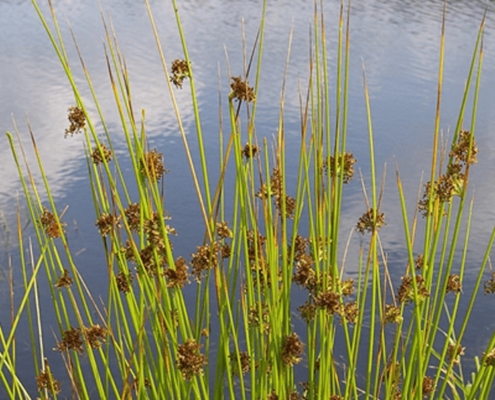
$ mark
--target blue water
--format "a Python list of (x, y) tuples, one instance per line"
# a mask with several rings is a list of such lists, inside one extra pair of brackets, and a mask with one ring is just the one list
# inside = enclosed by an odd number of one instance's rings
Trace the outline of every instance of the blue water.
[[(369, 182), (369, 151), (361, 63), (365, 64), (370, 95), (378, 174), (387, 166), (387, 176), (382, 210), (387, 214), (387, 226), (380, 232), (385, 252), (390, 256), (392, 273), (402, 274), (405, 259), (402, 222), (395, 178), (395, 161), (399, 166), (411, 219), (422, 172), (428, 178), (435, 119), (442, 9), (443, 1), (367, 1), (354, 1), (352, 8), (348, 130), (348, 147), (354, 154), (365, 178)], [(4, 131), (14, 131), (12, 120), (14, 116), (29, 158), (34, 161), (26, 121), (28, 115), (52, 190), (60, 209), (70, 205), (66, 215), (69, 239), (78, 256), (76, 260), (88, 283), (96, 292), (105, 290), (105, 265), (94, 225), (94, 210), (90, 203), (82, 137), (64, 138), (67, 121), (67, 108), (74, 104), (73, 95), (48, 38), (30, 2), (3, 0), (0, 5), (0, 211), (4, 227), (0, 235), (0, 245), (15, 243), (15, 222), (16, 200), (21, 188)], [(108, 0), (103, 5), (105, 12), (109, 9), (130, 75), (135, 109), (146, 109), (147, 134), (151, 145), (163, 152), (167, 169), (165, 209), (173, 216), (172, 224), (180, 233), (173, 246), (179, 254), (189, 255), (203, 239), (201, 216), (144, 4), (138, 1)], [(226, 54), (234, 77), (243, 73), (243, 26), (248, 50), (252, 46), (260, 20), (262, 1), (178, 1), (194, 71), (206, 148), (214, 177), (218, 158), (219, 106), (218, 101), (219, 67), (224, 106), (229, 88)], [(291, 28), (293, 37), (285, 100), (285, 125), (288, 154), (297, 159), (300, 130), (298, 86), (305, 88), (308, 77), (308, 34), (313, 15), (313, 2), (273, 0), (268, 3), (265, 44), (257, 114), (257, 135), (270, 138), (277, 130), (282, 80)], [(494, 223), (495, 167), (495, 10), (489, 7), (484, 38), (484, 58), (475, 134), (480, 150), (479, 163), (472, 168), (471, 180), (476, 200), (469, 260), (473, 277), (478, 268)], [(117, 145), (123, 150), (122, 134), (109, 83), (102, 42), (103, 32), (97, 1), (55, 1), (70, 61), (80, 85), (84, 79), (65, 18), (69, 20), (112, 131)], [(458, 1), (448, 4), (441, 127), (446, 138), (455, 126), (478, 29), (486, 4), (481, 1)], [(170, 61), (181, 56), (181, 47), (170, 3), (156, 0), (151, 2), (166, 57)], [(342, 224), (344, 241), (365, 209), (359, 180), (355, 179), (347, 190)], [(331, 78), (335, 82), (336, 44), (339, 0), (324, 2)], [(494, 330), (495, 322), (487, 323), (484, 313), (493, 309), (494, 297), (481, 296), (478, 307), (473, 313), (473, 332)], [(184, 88), (177, 96), (183, 120), (195, 151), (195, 129), (188, 91)], [(15, 258), (16, 249), (0, 252), (0, 271), (6, 278), (9, 254)], [(1, 315), (9, 304), (6, 282), (0, 282)], [(476, 334), (470, 345), (477, 350), (486, 343), (487, 335)], [(463, 126), (470, 128), (471, 116), (469, 108)], [(46, 2), (39, 3), (45, 15), (49, 16)], [(351, 271), (356, 269), (350, 256), (347, 266)], [(31, 355), (26, 345), (25, 363), (29, 362)], [(15, 285), (21, 283), (14, 266)], [(86, 89), (82, 95), (89, 100), (90, 94)]]

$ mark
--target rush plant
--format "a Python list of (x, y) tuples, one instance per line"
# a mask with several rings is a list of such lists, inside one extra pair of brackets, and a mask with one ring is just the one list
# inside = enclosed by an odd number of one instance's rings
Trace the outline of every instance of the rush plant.
[[(348, 83), (351, 40), (351, 1), (341, 3), (336, 64), (329, 66), (323, 1), (316, 1), (306, 87), (299, 92), (301, 126), (297, 184), (288, 184), (284, 125), (285, 75), (280, 98), (277, 135), (272, 143), (256, 134), (256, 113), (262, 61), (267, 1), (262, 5), (259, 31), (243, 72), (229, 73), (230, 93), (221, 93), (228, 106), (229, 127), (221, 136), (220, 172), (214, 182), (206, 156), (193, 70), (176, 0), (171, 0), (184, 52), (174, 60), (165, 59), (150, 3), (144, 1), (156, 43), (203, 219), (204, 239), (189, 258), (176, 253), (170, 243), (175, 232), (164, 209), (163, 180), (169, 166), (159, 149), (151, 149), (147, 141), (145, 111), (138, 112), (131, 96), (129, 76), (110, 20), (101, 13), (106, 35), (105, 49), (110, 81), (125, 138), (126, 154), (117, 156), (112, 135), (81, 53), (79, 62), (93, 100), (84, 100), (68, 59), (58, 19), (50, 0), (51, 24), (32, 0), (74, 92), (74, 105), (67, 111), (70, 124), (65, 135), (84, 135), (89, 185), (94, 203), (94, 219), (106, 257), (109, 284), (107, 293), (94, 293), (85, 283), (84, 271), (74, 263), (74, 250), (67, 240), (63, 213), (51, 193), (33, 131), (29, 132), (37, 160), (27, 160), (20, 137), (7, 133), (24, 191), (34, 231), (32, 240), (18, 229), (19, 255), (24, 279), (21, 299), (12, 310), (12, 321), (0, 323), (0, 377), (9, 399), (53, 398), (108, 399), (368, 399), (490, 399), (495, 371), (495, 331), (469, 375), (462, 369), (464, 335), (476, 297), (480, 290), (495, 234), (494, 229), (474, 287), (463, 287), (473, 202), (466, 197), (470, 171), (479, 155), (474, 133), (483, 54), (483, 17), (476, 42), (457, 124), (447, 152), (440, 151), (440, 116), (445, 28), (441, 36), (438, 95), (430, 177), (416, 210), (407, 210), (398, 166), (395, 173), (403, 220), (403, 245), (409, 257), (399, 282), (392, 281), (379, 236), (388, 219), (381, 209), (382, 191), (376, 177), (372, 120), (364, 62), (362, 80), (367, 112), (370, 166), (362, 166), (371, 185), (364, 191), (363, 214), (356, 216), (356, 233), (367, 237), (359, 249), (359, 271), (354, 280), (345, 270), (350, 241), (342, 244), (342, 204), (346, 185), (355, 178), (355, 159), (347, 139)], [(16, 358), (16, 330), (21, 319), (27, 317), (34, 364), (32, 382), (23, 381)], [(43, 335), (38, 286), (42, 283), (48, 285), (57, 322), (54, 338)], [(196, 130), (195, 140), (187, 136), (175, 95), (180, 89), (190, 91)], [(463, 126), (470, 91), (474, 92), (470, 127)], [(305, 304), (294, 304), (294, 291), (302, 289), (307, 297)], [(66, 376), (54, 376), (51, 366), (63, 362)], [(132, 166), (132, 173), (123, 174), (120, 164), (125, 156)], [(485, 292), (495, 292), (494, 276), (483, 284)], [(199, 150), (198, 160), (193, 157), (189, 144), (194, 140)], [(330, 93), (330, 72), (334, 69), (336, 93)], [(416, 243), (417, 229), (424, 229), (424, 243)], [(39, 168), (43, 180), (36, 182), (31, 168)], [(460, 299), (467, 299), (467, 313), (459, 312)], [(195, 287), (194, 306), (184, 298)], [(295, 329), (294, 319), (304, 320), (305, 329)], [(96, 119), (88, 114), (89, 105), (98, 111)], [(224, 179), (233, 170), (234, 182)], [(289, 39), (287, 65), (291, 47)]]

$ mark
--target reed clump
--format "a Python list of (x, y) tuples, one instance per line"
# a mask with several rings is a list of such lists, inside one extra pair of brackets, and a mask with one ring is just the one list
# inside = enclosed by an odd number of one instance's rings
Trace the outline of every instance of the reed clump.
[[(460, 231), (470, 228), (473, 203), (465, 203), (470, 169), (478, 157), (473, 121), (469, 130), (462, 127), (469, 90), (478, 93), (482, 60), (483, 19), (473, 53), (465, 94), (447, 161), (440, 158), (438, 117), (434, 132), (431, 177), (416, 208), (424, 217), (424, 244), (415, 244), (417, 212), (411, 229), (399, 172), (396, 177), (403, 218), (404, 245), (408, 261), (400, 281), (392, 280), (379, 236), (386, 223), (375, 175), (374, 146), (365, 69), (363, 79), (369, 129), (370, 166), (362, 166), (370, 177), (372, 188), (364, 193), (365, 212), (356, 218), (355, 230), (367, 238), (358, 250), (359, 270), (353, 277), (347, 273), (345, 259), (349, 249), (340, 242), (345, 185), (354, 180), (356, 159), (347, 148), (346, 115), (351, 6), (342, 0), (336, 65), (338, 97), (334, 112), (339, 123), (333, 131), (329, 119), (329, 71), (322, 4), (315, 3), (314, 40), (306, 99), (301, 101), (301, 142), (298, 163), (297, 184), (287, 184), (284, 128), (281, 122), (273, 146), (256, 135), (255, 120), (267, 1), (263, 5), (258, 38), (252, 52), (259, 55), (257, 67), (247, 63), (244, 75), (230, 77), (228, 146), (221, 155), (219, 176), (212, 185), (204, 148), (193, 73), (176, 1), (172, 1), (184, 53), (169, 64), (164, 58), (150, 4), (145, 0), (173, 105), (176, 110), (175, 90), (189, 90), (195, 117), (200, 161), (193, 160), (179, 112), (177, 119), (203, 219), (204, 239), (190, 256), (176, 253), (171, 240), (177, 234), (164, 207), (165, 159), (159, 149), (148, 149), (144, 116), (139, 123), (128, 87), (128, 75), (114, 35), (107, 30), (107, 49), (110, 77), (133, 173), (124, 175), (103, 112), (96, 121), (88, 116), (89, 99), (84, 101), (67, 59), (55, 11), (50, 3), (52, 29), (34, 0), (34, 6), (49, 35), (75, 96), (65, 136), (84, 134), (90, 190), (94, 200), (95, 228), (100, 234), (108, 275), (108, 291), (100, 303), (84, 282), (84, 270), (74, 262), (74, 254), (44, 172), (42, 158), (31, 135), (43, 183), (35, 183), (28, 160), (21, 161), (11, 133), (7, 133), (30, 210), (37, 250), (30, 249), (32, 262), (24, 259), (27, 240), (19, 229), (21, 264), (24, 280), (22, 300), (9, 325), (1, 324), (0, 376), (9, 399), (74, 397), (84, 399), (334, 399), (490, 399), (495, 373), (495, 332), (491, 332), (485, 353), (473, 356), (476, 366), (468, 375), (461, 369), (468, 350), (462, 345), (471, 312), (482, 282), (495, 234), (494, 229), (474, 287), (464, 287), (465, 257), (454, 263), (458, 249), (465, 255), (469, 241), (459, 242)], [(16, 362), (16, 332), (20, 319), (28, 315), (34, 370), (32, 382), (26, 382)], [(43, 336), (37, 285), (42, 276), (48, 286), (57, 322), (53, 338)], [(82, 68), (95, 107), (102, 111), (86, 68)], [(485, 293), (495, 293), (495, 273), (482, 285)], [(53, 364), (65, 365), (65, 376), (53, 376)], [(224, 179), (227, 170), (236, 173), (232, 185)], [(467, 298), (467, 312), (460, 313), (460, 297)], [(284, 118), (284, 99), (282, 95), (279, 121)], [(436, 173), (440, 165), (446, 165), (445, 173)], [(244, 121), (239, 110), (248, 108)], [(103, 126), (104, 138), (94, 127)], [(195, 289), (194, 303), (187, 301)]]

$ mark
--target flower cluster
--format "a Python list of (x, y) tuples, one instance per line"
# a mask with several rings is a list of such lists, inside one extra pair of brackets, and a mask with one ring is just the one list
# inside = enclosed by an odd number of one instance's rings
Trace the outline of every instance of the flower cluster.
[(113, 214), (103, 213), (102, 213), (99, 218), (95, 223), (95, 224), (98, 228), (102, 236), (105, 236), (112, 232), (115, 228), (119, 228), (121, 227), (120, 222), (120, 216), (117, 216)]
[(281, 356), (282, 356), (282, 360), (286, 365), (291, 366), (297, 364), (302, 360), (301, 356), (304, 350), (304, 343), (301, 341), (296, 333), (292, 333), (291, 335), (286, 336), (283, 342)]
[(203, 375), (203, 366), (207, 364), (206, 357), (200, 353), (201, 344), (197, 343), (195, 339), (189, 339), (183, 344), (178, 346), (176, 361), (177, 367), (182, 374), (183, 378), (190, 380), (194, 375), (198, 374)]
[(258, 146), (254, 144), (246, 143), (246, 144), (242, 151), (242, 155), (247, 159), (251, 158), (256, 156), (256, 155), (260, 150), (259, 146)]
[(158, 181), (165, 174), (163, 173), (168, 173), (168, 170), (164, 168), (163, 158), (163, 154), (158, 152), (155, 148), (151, 151), (143, 153), (143, 157), (141, 160), (141, 173), (149, 179), (154, 182)]
[(84, 112), (80, 107), (71, 106), (68, 110), (68, 119), (70, 123), (69, 128), (65, 130), (65, 138), (69, 135), (72, 136), (81, 132), (85, 128), (86, 124), (86, 120)]
[(183, 80), (191, 77), (188, 63), (184, 60), (177, 59), (172, 62), (171, 73), (172, 71), (172, 75), (169, 80), (178, 88), (182, 88)]
[[(101, 145), (100, 143), (100, 148), (96, 145), (91, 155), (91, 157), (93, 160), (94, 164), (98, 165), (102, 163), (103, 163), (104, 159), (107, 163), (112, 160), (112, 152), (103, 142)], [(101, 152), (100, 150), (101, 147)]]
[(46, 390), (50, 391), (55, 393), (53, 394), (59, 394), (61, 391), (61, 382), (60, 382), (54, 378), (52, 373), (48, 366), (47, 360), (45, 358), (46, 370), (41, 370), (39, 375), (36, 377), (36, 381), (37, 387), (39, 391)]
[(48, 209), (44, 207), (40, 219), (41, 226), (45, 229), (46, 234), (52, 239), (59, 238), (65, 232), (64, 228), (67, 224), (63, 222), (58, 223), (53, 213), (51, 213)]
[(292, 197), (288, 195), (284, 195), (283, 184), (283, 178), (278, 168), (274, 168), (273, 173), (270, 179), (270, 185), (263, 183), (261, 187), (256, 196), (262, 199), (266, 199), (270, 197), (274, 197), (275, 201), (275, 206), (281, 216), (285, 203), (285, 217), (288, 218), (293, 219), (296, 206), (296, 200)]
[[(402, 279), (402, 283), (398, 291), (398, 302), (408, 304), (414, 301), (414, 297), (413, 278), (410, 276), (405, 276), (400, 279)], [(416, 275), (416, 287), (418, 299), (419, 302), (422, 302), (425, 298), (430, 296), (425, 284), (425, 279), (420, 275)]]
[(232, 91), (229, 96), (231, 99), (235, 98), (240, 101), (244, 101), (251, 102), (255, 100), (254, 89), (248, 85), (247, 80), (243, 80), (240, 76), (238, 77), (233, 77), (231, 78), (233, 82), (230, 84)]
[(60, 276), (56, 284), (55, 283), (55, 287), (59, 289), (63, 287), (65, 287), (67, 288), (71, 286), (73, 282), (72, 276), (71, 278), (69, 275), (69, 273), (67, 269), (64, 269), (62, 276)]
[(454, 195), (461, 196), (464, 191), (466, 177), (465, 172), (468, 164), (473, 164), (477, 162), (477, 158), (478, 148), (473, 136), (468, 130), (460, 130), (456, 143), (453, 143), (449, 155), (450, 159), (446, 173), (440, 176), (434, 183), (426, 182), (422, 200), (419, 201), (418, 208), (424, 216), (431, 214), (433, 210), (429, 209), (430, 200), (442, 204), (449, 203)]
[(330, 171), (331, 176), (334, 178), (343, 174), (343, 183), (348, 184), (352, 179), (355, 173), (354, 169), (354, 165), (357, 161), (351, 152), (346, 152), (343, 156), (340, 154), (337, 162), (337, 166), (335, 166), (335, 158), (332, 156), (330, 156), (329, 160), (323, 160), (323, 166), (326, 172)]
[(167, 281), (167, 287), (172, 288), (182, 288), (185, 284), (189, 283), (189, 274), (187, 273), (188, 267), (184, 258), (179, 256), (175, 262), (175, 268), (167, 267), (164, 272), (164, 276), (166, 277)]
[(371, 208), (360, 217), (356, 226), (357, 231), (364, 235), (366, 231), (370, 232), (377, 231), (383, 226), (386, 225), (385, 220), (384, 213), (376, 212), (376, 221), (374, 215), (375, 213), (373, 208)]

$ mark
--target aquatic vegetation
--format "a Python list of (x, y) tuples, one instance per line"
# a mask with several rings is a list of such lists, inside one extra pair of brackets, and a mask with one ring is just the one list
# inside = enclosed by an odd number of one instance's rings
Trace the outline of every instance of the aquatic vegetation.
[[(431, 177), (415, 207), (411, 228), (399, 169), (395, 176), (403, 220), (403, 249), (408, 255), (399, 280), (392, 277), (379, 234), (387, 228), (381, 201), (383, 193), (376, 181), (373, 133), (364, 63), (363, 80), (371, 164), (359, 166), (370, 177), (371, 188), (364, 192), (364, 214), (353, 216), (353, 234), (359, 233), (360, 247), (341, 244), (344, 190), (354, 183), (356, 159), (347, 146), (347, 83), (351, 78), (348, 65), (352, 13), (350, 1), (341, 3), (336, 65), (329, 67), (322, 4), (316, 2), (307, 94), (300, 97), (301, 125), (299, 153), (289, 160), (298, 164), (297, 183), (288, 180), (283, 122), (284, 97), (280, 101), (280, 125), (272, 143), (257, 134), (255, 115), (258, 100), (267, 2), (263, 2), (259, 33), (252, 53), (258, 55), (258, 66), (245, 65), (244, 74), (229, 77), (228, 109), (229, 113), (228, 144), (221, 152), (217, 181), (210, 181), (213, 160), (206, 160), (193, 70), (175, 0), (171, 0), (184, 53), (168, 64), (162, 49), (150, 4), (145, 0), (173, 107), (177, 111), (176, 90), (190, 93), (197, 136), (186, 135), (179, 112), (175, 113), (203, 221), (197, 224), (204, 236), (191, 255), (178, 254), (173, 245), (177, 232), (164, 208), (166, 166), (172, 168), (158, 148), (149, 149), (143, 110), (141, 122), (135, 114), (126, 70), (116, 38), (103, 14), (109, 75), (127, 146), (124, 153), (114, 151), (112, 135), (102, 112), (93, 120), (86, 111), (90, 105), (101, 111), (87, 68), (81, 66), (93, 99), (84, 98), (69, 65), (55, 10), (50, 2), (51, 20), (49, 24), (34, 0), (33, 4), (51, 40), (75, 97), (65, 136), (84, 133), (89, 186), (94, 203), (94, 234), (100, 236), (104, 256), (101, 262), (109, 281), (107, 293), (95, 293), (84, 282), (84, 268), (75, 262), (75, 252), (53, 198), (33, 136), (36, 159), (22, 162), (12, 134), (7, 133), (25, 194), (35, 235), (36, 251), (19, 228), (20, 262), (24, 279), (22, 301), (7, 324), (0, 322), (0, 376), (10, 399), (74, 397), (84, 399), (334, 399), (490, 399), (495, 375), (495, 332), (491, 332), (484, 354), (469, 354), (465, 334), (478, 292), (495, 293), (495, 273), (482, 284), (495, 234), (494, 230), (473, 288), (465, 284), (466, 255), (473, 205), (466, 198), (470, 167), (482, 156), (474, 138), (474, 120), (468, 130), (462, 126), (469, 92), (474, 87), (474, 111), (481, 77), (483, 18), (475, 46), (462, 104), (449, 152), (439, 152), (439, 107), (432, 145)], [(28, 320), (34, 366), (32, 382), (23, 381), (16, 358), (16, 332), (22, 317)], [(52, 338), (43, 335), (38, 288), (47, 284), (57, 321)], [(339, 98), (333, 111), (339, 124), (330, 129), (330, 69), (334, 67)], [(349, 274), (345, 258), (351, 251), (357, 255), (357, 273)], [(462, 367), (467, 357), (475, 358), (475, 367), (467, 375)], [(199, 162), (190, 154), (189, 143), (197, 139)], [(36, 163), (43, 179), (39, 185), (31, 172)], [(125, 159), (132, 167), (131, 173), (123, 174), (120, 164)], [(424, 242), (416, 243), (417, 229), (423, 229)], [(66, 375), (53, 373), (53, 365), (61, 365)], [(442, 72), (444, 44), (441, 40), (440, 68)], [(227, 171), (233, 171), (234, 182), (225, 179)], [(460, 232), (466, 232), (465, 243), (460, 243)], [(23, 256), (29, 246), (31, 262)], [(440, 77), (438, 96), (443, 95)]]

